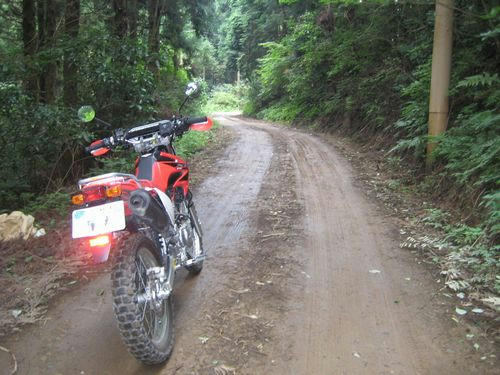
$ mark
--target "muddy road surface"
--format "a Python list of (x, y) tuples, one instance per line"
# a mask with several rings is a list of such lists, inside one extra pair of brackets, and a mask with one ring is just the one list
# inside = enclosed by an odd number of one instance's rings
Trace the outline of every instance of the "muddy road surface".
[[(164, 366), (144, 367), (130, 356), (122, 344), (113, 319), (109, 274), (105, 273), (58, 299), (42, 324), (26, 328), (0, 343), (16, 355), (19, 374), (380, 374), (497, 374), (489, 353), (479, 353), (466, 338), (467, 329), (453, 321), (450, 302), (444, 301), (428, 269), (416, 263), (413, 254), (399, 248), (398, 229), (387, 215), (363, 193), (348, 162), (333, 148), (311, 135), (229, 115), (219, 115), (218, 120), (235, 132), (235, 138), (209, 175), (195, 190), (195, 203), (205, 231), (205, 245), (209, 255), (200, 276), (192, 277), (182, 270), (178, 276), (174, 298), (176, 339), (173, 356)], [(7, 355), (0, 353), (0, 374), (10, 374), (11, 362)]]

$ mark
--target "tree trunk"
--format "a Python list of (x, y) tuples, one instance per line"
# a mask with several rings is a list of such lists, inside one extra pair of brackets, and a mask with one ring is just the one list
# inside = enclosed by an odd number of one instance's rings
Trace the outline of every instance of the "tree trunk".
[(173, 53), (172, 59), (175, 71), (178, 71), (179, 67), (179, 55), (178, 50), (174, 48)]
[(35, 0), (23, 0), (22, 9), (22, 23), (23, 41), (26, 71), (25, 75), (24, 86), (29, 95), (36, 100), (38, 99), (38, 89), (37, 76), (32, 67), (32, 60), (37, 48), (36, 29), (36, 7)]
[(127, 19), (126, 4), (126, 0), (113, 0), (114, 20), (114, 34), (120, 39), (124, 38), (127, 34)]
[(130, 38), (135, 39), (137, 38), (137, 29), (138, 9), (138, 5), (137, 0), (129, 0), (127, 3), (127, 10), (128, 26), (129, 34)]
[[(47, 5), (45, 0), (37, 0), (37, 12), (38, 34), (38, 50), (43, 50), (46, 45), (46, 10), (46, 5)], [(39, 99), (41, 102), (45, 102), (46, 93), (45, 76), (45, 68), (43, 68), (39, 76)]]
[(55, 102), (56, 96), (57, 64), (57, 57), (53, 56), (50, 52), (53, 52), (56, 42), (56, 31), (61, 8), (58, 0), (37, 0), (38, 7), (37, 14), (38, 22), (39, 52), (49, 52), (43, 56), (44, 60), (42, 69), (39, 80), (40, 92), (40, 101), (51, 104)]
[(158, 56), (160, 43), (159, 42), (159, 33), (160, 29), (161, 17), (163, 11), (162, 7), (163, 1), (161, 0), (149, 0), (148, 24), (149, 28), (148, 43), (149, 52), (152, 57), (151, 66), (152, 71), (156, 72), (157, 68)]
[[(432, 62), (432, 71), (430, 97), (429, 114), (428, 135), (432, 137), (439, 135), (445, 132), (447, 126), (449, 106), (448, 99), (448, 93), (450, 81), (452, 49), (453, 13), (454, 0), (436, 0), (435, 21)], [(435, 141), (429, 140), (427, 147), (427, 167), (431, 166), (433, 162), (432, 153), (436, 146)]]
[[(76, 56), (77, 52), (76, 48), (66, 48), (65, 53), (63, 70), (64, 90), (64, 104), (67, 106), (73, 106), (77, 104), (78, 98), (78, 68)], [(66, 0), (65, 21), (65, 31), (67, 36), (71, 42), (76, 42), (79, 31), (80, 9), (80, 0)]]
[[(56, 29), (58, 21), (60, 8), (59, 7), (58, 0), (46, 0), (47, 5), (46, 12), (46, 38), (47, 42), (46, 46), (48, 50), (53, 50), (56, 43)], [(46, 103), (51, 104), (55, 102), (56, 96), (56, 91), (57, 69), (56, 59), (54, 56), (50, 56), (45, 75), (45, 99)]]

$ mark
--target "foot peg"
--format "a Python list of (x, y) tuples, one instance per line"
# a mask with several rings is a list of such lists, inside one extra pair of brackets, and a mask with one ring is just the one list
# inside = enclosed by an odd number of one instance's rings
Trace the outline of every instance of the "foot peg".
[(193, 259), (188, 259), (185, 264), (185, 266), (190, 266), (198, 263), (205, 260), (205, 255), (201, 255)]

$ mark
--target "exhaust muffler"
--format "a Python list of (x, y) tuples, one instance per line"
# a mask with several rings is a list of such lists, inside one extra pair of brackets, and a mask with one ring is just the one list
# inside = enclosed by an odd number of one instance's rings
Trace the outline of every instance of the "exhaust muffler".
[(131, 210), (138, 222), (149, 226), (159, 233), (167, 233), (168, 231), (170, 222), (166, 211), (158, 201), (152, 197), (150, 193), (143, 189), (139, 189), (132, 192), (130, 195), (128, 203)]

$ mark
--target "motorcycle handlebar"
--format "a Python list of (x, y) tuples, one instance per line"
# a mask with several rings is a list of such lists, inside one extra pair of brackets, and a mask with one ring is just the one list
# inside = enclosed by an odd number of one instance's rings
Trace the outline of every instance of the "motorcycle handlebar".
[(184, 123), (188, 126), (192, 125), (193, 124), (207, 122), (207, 118), (205, 115), (204, 117), (200, 117), (186, 118), (184, 121)]
[[(202, 123), (208, 120), (206, 116), (204, 117), (199, 117), (187, 118), (171, 121), (160, 121), (136, 127), (126, 131), (124, 138), (126, 140), (157, 132), (159, 132), (163, 136), (174, 135), (172, 134), (180, 135), (188, 130), (189, 126), (198, 123)], [(111, 143), (106, 139), (98, 141), (93, 144), (85, 148), (85, 152), (90, 154), (90, 153), (103, 147), (110, 147)], [(119, 138), (114, 141), (119, 141), (114, 143), (120, 143)]]
[(127, 131), (125, 139), (129, 139), (157, 132), (160, 132), (162, 136), (174, 134), (178, 135), (188, 130), (188, 127), (193, 124), (207, 121), (207, 117), (195, 117), (191, 118), (186, 118), (175, 121), (161, 121), (149, 124), (144, 125), (131, 129)]
[(159, 123), (154, 123), (141, 126), (134, 128), (131, 129), (127, 131), (125, 139), (129, 139), (137, 137), (156, 132), (158, 132), (160, 128), (160, 123), (158, 122)]
[(85, 148), (85, 152), (89, 154), (93, 151), (94, 151), (106, 146), (106, 144), (105, 140), (100, 140), (95, 142), (93, 142), (95, 143)]

